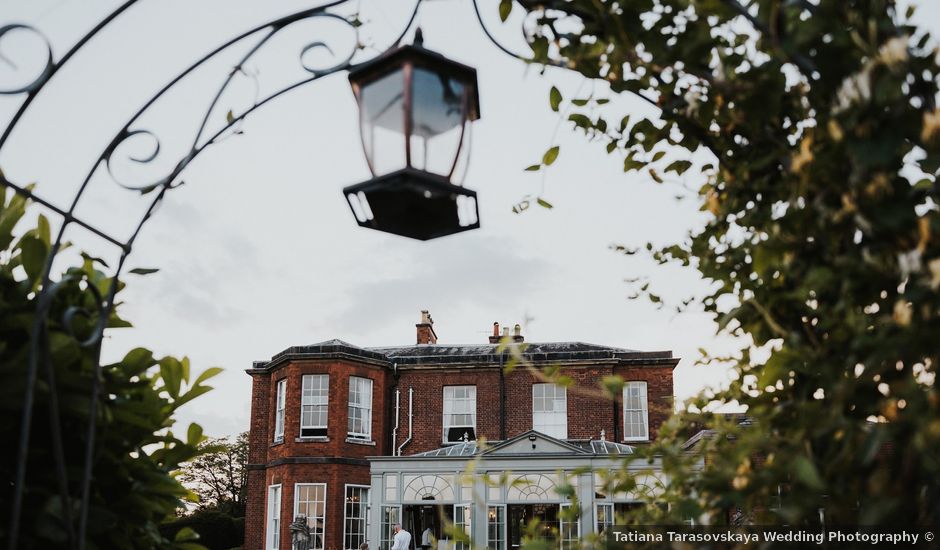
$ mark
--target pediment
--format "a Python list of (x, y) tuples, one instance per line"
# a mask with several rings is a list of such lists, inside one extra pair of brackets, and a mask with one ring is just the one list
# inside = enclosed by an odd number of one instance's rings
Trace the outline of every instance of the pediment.
[(530, 431), (500, 443), (487, 450), (483, 454), (488, 457), (501, 456), (543, 454), (566, 454), (577, 455), (590, 454), (579, 447), (530, 429)]

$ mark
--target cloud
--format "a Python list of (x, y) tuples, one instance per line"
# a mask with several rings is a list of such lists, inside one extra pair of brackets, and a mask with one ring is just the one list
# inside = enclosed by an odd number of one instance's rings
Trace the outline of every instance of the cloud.
[(472, 238), (465, 237), (456, 247), (454, 241), (447, 239), (426, 244), (420, 253), (415, 249), (404, 259), (408, 267), (406, 275), (384, 277), (380, 274), (373, 280), (358, 284), (346, 294), (346, 307), (327, 321), (326, 325), (331, 327), (338, 334), (365, 335), (390, 322), (399, 320), (403, 315), (417, 316), (417, 308), (446, 303), (451, 309), (466, 308), (499, 309), (509, 302), (525, 301), (539, 290), (552, 284), (555, 277), (551, 262), (528, 251), (517, 240), (484, 236)]

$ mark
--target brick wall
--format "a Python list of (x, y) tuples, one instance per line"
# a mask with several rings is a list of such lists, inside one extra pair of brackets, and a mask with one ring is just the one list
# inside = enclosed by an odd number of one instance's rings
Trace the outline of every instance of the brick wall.
[[(285, 457), (306, 456), (338, 456), (358, 458), (369, 456), (391, 454), (387, 446), (386, 430), (387, 414), (390, 405), (387, 400), (387, 385), (391, 376), (388, 369), (344, 361), (300, 361), (290, 363), (272, 372), (268, 400), (268, 425), (274, 427), (276, 410), (276, 384), (283, 379), (287, 379), (284, 437), (283, 443), (273, 443), (273, 427), (267, 437), (267, 461)], [(327, 374), (329, 378), (329, 396), (327, 441), (300, 441), (300, 419), (302, 376), (306, 374)], [(372, 445), (347, 442), (349, 379), (354, 376), (371, 379), (373, 383), (372, 420)]]
[[(414, 431), (412, 439), (402, 451), (406, 455), (442, 447), (443, 387), (453, 385), (475, 385), (477, 389), (477, 435), (488, 440), (501, 440), (499, 410), (500, 404), (499, 369), (495, 367), (472, 370), (430, 370), (424, 369), (402, 370), (398, 385), (401, 400), (397, 445), (401, 445), (408, 436), (408, 389), (414, 389)], [(568, 434), (569, 439), (598, 439), (603, 429), (608, 439), (623, 441), (622, 398), (612, 401), (601, 391), (602, 378), (614, 374), (619, 375), (626, 381), (647, 381), (650, 428), (650, 437), (655, 438), (659, 426), (672, 412), (672, 366), (617, 367), (601, 366), (578, 366), (562, 369), (561, 373), (572, 378), (574, 383), (567, 392)], [(517, 369), (505, 377), (506, 391), (505, 407), (506, 421), (506, 436), (510, 438), (532, 429), (532, 384), (545, 381), (537, 374), (524, 369)]]
[[(618, 367), (614, 369), (614, 374), (619, 376), (626, 381), (647, 381), (650, 439), (655, 440), (658, 434), (660, 426), (674, 413), (674, 391), (672, 366), (662, 366), (654, 368)], [(618, 397), (619, 419), (618, 436), (622, 441), (622, 397)], [(637, 442), (630, 442), (631, 445)]]
[[(267, 463), (268, 426), (270, 398), (270, 376), (266, 374), (254, 374), (252, 380), (251, 413), (249, 431), (249, 465), (253, 468), (257, 468)], [(264, 469), (251, 469), (248, 474), (248, 483), (246, 503), (245, 537), (244, 549), (263, 549), (263, 532), (261, 528), (265, 520), (265, 502), (266, 494)]]
[[(246, 516), (245, 549), (264, 549), (266, 521), (266, 502), (268, 485), (282, 483), (282, 541), (290, 540), (288, 528), (293, 516), (294, 483), (327, 483), (327, 547), (342, 548), (344, 483), (369, 484), (368, 466), (364, 462), (364, 457), (390, 454), (386, 427), (391, 406), (388, 400), (390, 373), (386, 368), (347, 361), (318, 361), (293, 361), (269, 372), (253, 374), (249, 462), (255, 468), (250, 472)], [(327, 441), (300, 441), (300, 418), (302, 377), (306, 374), (329, 374), (329, 396)], [(373, 380), (372, 445), (347, 442), (349, 379), (352, 375)], [(273, 442), (276, 408), (276, 385), (281, 380), (286, 380), (284, 439), (282, 443)], [(359, 459), (364, 463), (358, 465), (342, 463), (290, 464), (291, 460), (304, 457)]]
[(408, 410), (409, 388), (413, 389), (414, 431), (411, 441), (402, 450), (402, 454), (407, 455), (443, 447), (443, 386), (477, 385), (477, 437), (492, 440), (500, 439), (499, 414), (499, 368), (490, 368), (467, 372), (439, 370), (402, 370), (398, 385), (400, 397), (399, 427), (397, 441), (397, 446), (403, 444), (408, 436)]
[[(294, 515), (294, 499), (295, 485), (299, 483), (326, 483), (326, 498), (325, 509), (326, 517), (323, 549), (343, 549), (345, 492), (345, 484), (367, 485), (371, 484), (368, 465), (330, 464), (283, 464), (267, 468), (263, 491), (266, 499), (267, 486), (280, 484), (282, 493), (281, 549), (289, 549), (291, 544), (282, 542), (290, 540), (289, 525)], [(246, 539), (245, 550), (264, 548), (263, 532), (257, 546), (248, 546)], [(246, 532), (248, 527), (246, 518)]]

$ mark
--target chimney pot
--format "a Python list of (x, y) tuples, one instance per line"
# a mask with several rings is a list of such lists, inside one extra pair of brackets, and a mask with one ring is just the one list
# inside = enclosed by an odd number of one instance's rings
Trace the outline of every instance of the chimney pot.
[(515, 324), (513, 332), (514, 332), (513, 337), (513, 341), (517, 343), (525, 341), (521, 333), (521, 324)]
[(489, 336), (489, 343), (493, 344), (497, 344), (500, 340), (499, 329), (499, 323), (494, 321), (493, 326), (493, 330), (491, 336)]

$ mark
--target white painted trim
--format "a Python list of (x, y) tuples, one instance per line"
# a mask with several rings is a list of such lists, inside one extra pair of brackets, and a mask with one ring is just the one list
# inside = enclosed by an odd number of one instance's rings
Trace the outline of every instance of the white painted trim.
[[(280, 531), (282, 519), (280, 516), (282, 515), (283, 489), (281, 484), (273, 484), (268, 486), (265, 502), (265, 515), (264, 534), (265, 540), (264, 545), (266, 550), (279, 550), (280, 544)], [(274, 532), (270, 530), (272, 518), (271, 505), (271, 491), (276, 488), (278, 491), (277, 514), (278, 526), (278, 546), (273, 546), (272, 541)]]
[(327, 521), (328, 517), (327, 513), (328, 495), (328, 484), (324, 482), (310, 482), (308, 483), (294, 483), (294, 489), (293, 500), (294, 502), (292, 520), (297, 517), (299, 511), (298, 490), (297, 490), (299, 486), (323, 486), (324, 490), (323, 499), (323, 535), (321, 541), (322, 549), (311, 548), (311, 550), (323, 550), (328, 547), (326, 544), (327, 530)]
[(368, 543), (369, 533), (369, 520), (370, 506), (372, 489), (371, 485), (354, 484), (344, 483), (343, 502), (343, 532), (341, 546), (346, 550), (358, 550), (358, 548), (354, 549), (346, 549), (345, 546), (347, 531), (347, 519), (345, 501), (350, 487), (361, 488), (368, 490), (368, 498), (365, 503), (366, 508), (364, 518), (365, 522), (364, 537), (366, 542)]

